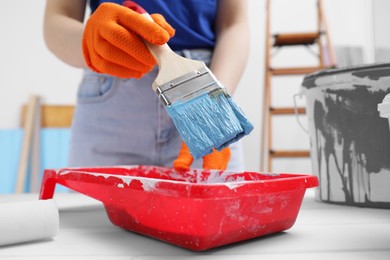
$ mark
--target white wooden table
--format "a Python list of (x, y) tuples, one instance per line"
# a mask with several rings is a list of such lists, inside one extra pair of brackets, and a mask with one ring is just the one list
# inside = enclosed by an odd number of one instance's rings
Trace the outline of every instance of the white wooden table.
[[(0, 259), (37, 259), (41, 260), (50, 259), (135, 259), (140, 260), (155, 259), (284, 259), (300, 260), (305, 259), (315, 260), (328, 259), (351, 259), (355, 260), (362, 259), (390, 259), (390, 210), (340, 206), (318, 202), (314, 198), (314, 193), (311, 188), (306, 194), (296, 222), (290, 230), (280, 233), (202, 252), (194, 252), (184, 249), (147, 237), (123, 230), (111, 224), (106, 215), (104, 208), (100, 203), (81, 194), (54, 194), (60, 210), (60, 233), (52, 239), (9, 246), (0, 247)], [(24, 194), (22, 195), (0, 195), (0, 203), (9, 201), (32, 200), (37, 198), (37, 194)]]

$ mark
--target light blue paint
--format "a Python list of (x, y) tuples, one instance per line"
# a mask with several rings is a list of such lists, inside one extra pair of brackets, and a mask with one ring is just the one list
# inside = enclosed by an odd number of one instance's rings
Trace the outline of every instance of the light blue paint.
[(167, 111), (174, 122), (183, 140), (187, 145), (193, 157), (198, 159), (205, 155), (209, 154), (213, 148), (220, 150), (239, 140), (253, 130), (253, 126), (243, 113), (236, 103), (231, 97), (222, 93), (210, 95), (206, 93), (185, 102), (176, 102), (167, 107)]
[[(70, 133), (70, 129), (64, 128), (46, 128), (41, 130), (41, 179), (43, 175), (43, 169), (54, 169), (63, 168), (67, 166), (67, 160), (69, 147)], [(64, 192), (69, 189), (61, 185), (56, 185), (56, 192)]]
[(15, 189), (17, 168), (18, 166), (19, 156), (21, 149), (23, 133), (23, 130), (19, 129), (8, 129), (6, 130), (1, 130), (0, 133), (0, 193), (13, 193)]
[[(21, 149), (23, 137), (23, 129), (4, 129), (0, 131), (0, 163), (1, 167), (0, 174), (0, 193), (14, 193), (17, 173)], [(41, 144), (41, 177), (42, 179), (44, 169), (55, 168), (66, 168), (68, 148), (70, 136), (70, 130), (66, 128), (46, 128), (41, 130), (40, 140)], [(67, 192), (68, 189), (60, 185), (56, 185), (56, 192)], [(25, 192), (29, 192), (30, 175), (28, 173), (26, 180)]]

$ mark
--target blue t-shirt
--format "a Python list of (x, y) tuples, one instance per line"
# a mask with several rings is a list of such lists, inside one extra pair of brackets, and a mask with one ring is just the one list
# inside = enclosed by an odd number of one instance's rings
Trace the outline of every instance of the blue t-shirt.
[[(163, 15), (168, 22), (176, 31), (175, 36), (169, 41), (169, 45), (173, 50), (192, 49), (202, 48), (213, 49), (215, 45), (215, 19), (217, 7), (217, 0), (136, 0), (135, 2), (144, 8), (149, 13), (159, 13)], [(92, 13), (96, 9), (99, 4), (103, 2), (114, 2), (120, 4), (124, 1), (122, 0), (105, 1), (103, 0), (90, 0), (90, 5)]]

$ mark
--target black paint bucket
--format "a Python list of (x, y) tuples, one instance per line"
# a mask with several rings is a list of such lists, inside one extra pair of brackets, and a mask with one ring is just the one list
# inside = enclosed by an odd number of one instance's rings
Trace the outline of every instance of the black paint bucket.
[(384, 208), (390, 208), (390, 138), (389, 123), (387, 119), (380, 117), (377, 109), (378, 105), (390, 91), (390, 64), (376, 64), (368, 66), (358, 66), (345, 68), (325, 70), (310, 74), (305, 77), (302, 84), (302, 91), (306, 98), (307, 111), (311, 149), (311, 155), (313, 170), (319, 179), (320, 185), (317, 191), (317, 198), (323, 201), (347, 205)]

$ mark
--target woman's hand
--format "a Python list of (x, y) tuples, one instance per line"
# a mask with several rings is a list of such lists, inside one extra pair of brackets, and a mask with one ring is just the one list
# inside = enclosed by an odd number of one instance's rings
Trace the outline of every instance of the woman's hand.
[(174, 34), (174, 30), (165, 20), (163, 16), (156, 14), (151, 15), (154, 21), (150, 21), (134, 11), (124, 6), (112, 3), (102, 3), (90, 17), (87, 22), (85, 28), (82, 41), (82, 48), (86, 64), (95, 72), (107, 74), (123, 78), (139, 78), (149, 71), (156, 65), (156, 61), (144, 43), (144, 40), (156, 45), (161, 45), (167, 42)]
[[(228, 163), (230, 159), (231, 152), (229, 147), (223, 149), (220, 151), (213, 149), (213, 152), (203, 157), (203, 169), (208, 170), (226, 170)], [(178, 171), (188, 170), (190, 167), (194, 159), (190, 153), (188, 148), (184, 142), (182, 142), (182, 146), (178, 156), (173, 163), (173, 168)]]

